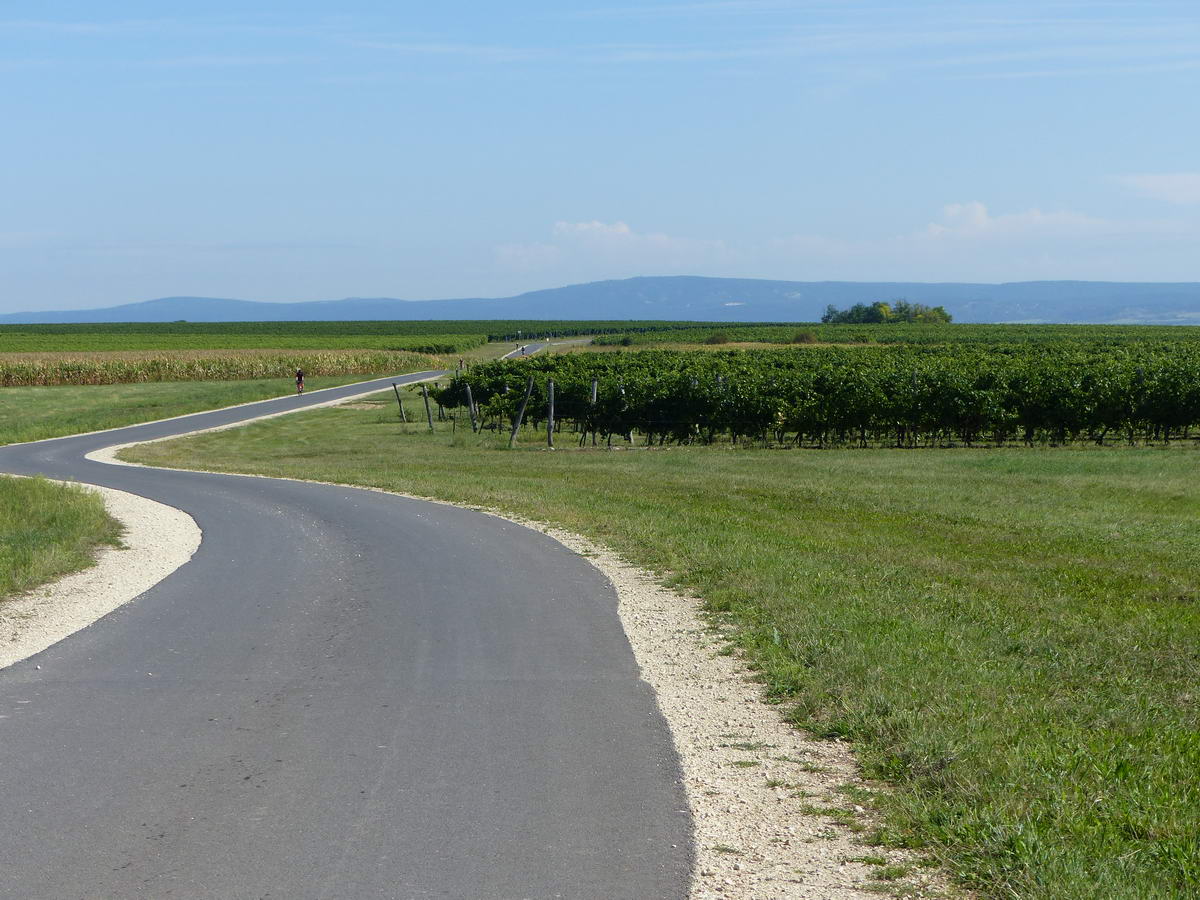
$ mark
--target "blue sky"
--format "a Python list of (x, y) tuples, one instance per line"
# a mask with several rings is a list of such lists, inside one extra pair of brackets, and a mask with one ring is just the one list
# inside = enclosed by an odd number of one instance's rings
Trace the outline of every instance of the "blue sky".
[(1187, 2), (918, 2), (766, 0), (383, 3), (265, 2), (41, 2), (0, 2), (0, 311), (96, 306), (181, 294), (286, 301), (377, 295), (410, 298), (493, 296), (599, 278), (681, 273), (812, 280), (1200, 280), (1200, 3)]

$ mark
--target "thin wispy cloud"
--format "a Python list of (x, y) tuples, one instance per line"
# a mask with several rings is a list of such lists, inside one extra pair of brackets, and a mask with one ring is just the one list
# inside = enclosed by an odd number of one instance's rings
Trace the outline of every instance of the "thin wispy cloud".
[(308, 56), (234, 55), (202, 55), (172, 57), (135, 61), (131, 61), (129, 65), (139, 67), (162, 68), (229, 68), (266, 67), (309, 64), (320, 61), (319, 57)]
[(163, 20), (135, 20), (108, 22), (56, 21), (50, 20), (0, 20), (0, 34), (27, 34), (34, 33), (68, 35), (109, 35), (139, 33), (145, 33), (161, 26)]
[(645, 19), (705, 16), (740, 16), (760, 13), (793, 13), (799, 11), (833, 11), (838, 9), (838, 5), (827, 2), (806, 3), (793, 0), (712, 0), (712, 2), (700, 2), (638, 6), (614, 6), (564, 12), (563, 17), (572, 18)]
[(1019, 80), (1098, 77), (1112, 77), (1122, 75), (1140, 75), (1195, 71), (1200, 70), (1200, 60), (1185, 59), (1181, 60), (1158, 62), (1149, 61), (1130, 64), (1083, 67), (1048, 68), (977, 73), (963, 73), (953, 77), (972, 80)]
[[(979, 16), (965, 15), (957, 11), (895, 28), (846, 15), (847, 9), (822, 5), (821, 9), (833, 10), (828, 18), (779, 24), (770, 34), (744, 37), (735, 32), (704, 40), (695, 39), (646, 40), (575, 45), (563, 57), (589, 63), (699, 63), (728, 60), (776, 59), (803, 62), (838, 56), (848, 64), (860, 62), (895, 70), (991, 68), (990, 74), (1029, 77), (1066, 71), (1089, 75), (1090, 70), (1073, 64), (1088, 60), (1137, 68), (1175, 64), (1200, 56), (1200, 21), (1185, 17), (1133, 23), (1126, 17), (1084, 20), (1070, 18)], [(642, 12), (685, 12), (692, 9), (733, 14), (743, 11), (790, 13), (813, 6), (782, 3), (733, 2), (649, 8)], [(499, 61), (513, 61), (544, 56), (510, 47), (491, 57)], [(1031, 69), (1025, 63), (1045, 60), (1062, 64)], [(476, 56), (487, 57), (487, 50), (477, 49)]]
[(50, 68), (60, 66), (67, 61), (62, 58), (43, 58), (41, 59), (0, 59), (0, 71), (16, 71), (29, 69)]
[(198, 38), (255, 37), (271, 39), (333, 41), (343, 34), (360, 31), (363, 24), (339, 16), (327, 18), (302, 20), (278, 18), (257, 20), (223, 17), (167, 18), (82, 21), (78, 20), (65, 21), (22, 19), (0, 20), (0, 40), (7, 36), (29, 38), (74, 38), (115, 41), (120, 40), (176, 38), (194, 40)]
[[(1100, 68), (1125, 72), (1185, 71), (1200, 57), (1200, 23), (1195, 16), (1161, 14), (1139, 19), (1136, 6), (1115, 3), (1099, 8), (1070, 3), (1034, 7), (945, 4), (916, 5), (899, 21), (892, 7), (873, 4), (790, 2), (786, 0), (711, 0), (707, 2), (611, 7), (580, 11), (562, 19), (566, 31), (534, 41), (484, 42), (456, 33), (380, 35), (367, 21), (351, 16), (323, 19), (156, 18), (104, 21), (0, 20), (0, 36), (36, 33), (51, 39), (77, 37), (138, 39), (168, 36), (207, 39), (203, 50), (168, 59), (231, 60), (246, 54), (229, 52), (221, 41), (240, 35), (270, 36), (278, 60), (296, 56), (290, 44), (325, 47), (346, 65), (362, 63), (362, 50), (377, 53), (381, 59), (411, 56), (505, 66), (545, 63), (564, 65), (696, 65), (757, 60), (786, 63), (798, 68), (833, 59), (845, 68), (868, 65), (881, 72), (929, 73), (927, 77), (1026, 78), (1099, 75)], [(581, 16), (613, 19), (601, 39), (568, 24)], [(630, 24), (623, 30), (620, 22), (629, 18), (664, 19), (663, 27)], [(752, 25), (769, 14), (770, 29)], [(615, 31), (635, 31), (624, 41)]]
[(1024, 211), (994, 215), (986, 205), (978, 201), (948, 204), (943, 208), (941, 220), (928, 224), (924, 229), (899, 239), (908, 241), (983, 240), (1000, 240), (1023, 239), (1033, 236), (1048, 237), (1052, 236), (1075, 237), (1128, 232), (1129, 226), (1079, 212), (1064, 210), (1047, 212), (1035, 207)]
[(1183, 206), (1200, 205), (1200, 172), (1187, 172), (1185, 173), (1150, 174), (1136, 174), (1116, 177), (1117, 182), (1148, 198), (1164, 201), (1171, 204)]
[(897, 276), (936, 280), (940, 272), (965, 277), (990, 265), (1001, 280), (1005, 277), (994, 259), (1020, 258), (1032, 267), (1023, 273), (1030, 278), (1078, 277), (1085, 262), (1097, 266), (1120, 245), (1185, 246), (1197, 238), (1197, 227), (1181, 221), (1112, 219), (1072, 210), (1031, 209), (996, 213), (979, 201), (946, 204), (936, 220), (902, 233), (876, 238), (851, 238), (815, 233), (789, 235), (753, 242), (642, 231), (622, 221), (557, 222), (546, 240), (500, 245), (494, 255), (500, 269), (527, 273), (604, 272), (613, 275), (652, 272), (664, 273), (727, 274), (738, 272), (759, 276), (822, 278), (851, 278), (866, 265), (885, 265)]
[(553, 59), (568, 59), (569, 55), (561, 51), (555, 51), (534, 47), (518, 47), (439, 41), (391, 41), (348, 39), (347, 43), (357, 48), (385, 51), (401, 55), (415, 55), (437, 57), (464, 58), (497, 63), (511, 63), (539, 61)]
[(7, 250), (17, 249), (21, 250), (48, 244), (62, 239), (62, 235), (56, 232), (46, 231), (6, 232), (0, 231), (0, 249)]
[(126, 38), (130, 37), (244, 32), (251, 27), (244, 24), (197, 19), (158, 18), (99, 21), (11, 20), (0, 20), (0, 36), (11, 34), (31, 36), (109, 38)]
[(911, 61), (908, 68), (921, 69), (949, 68), (1032, 62), (1047, 60), (1101, 61), (1138, 56), (1161, 60), (1165, 57), (1182, 57), (1186, 61), (1193, 61), (1200, 52), (1200, 42), (1188, 42), (1175, 43), (1155, 42), (1117, 44), (1100, 44), (1076, 46), (1053, 46), (998, 52), (982, 52), (970, 55)]
[(592, 220), (580, 222), (559, 221), (553, 226), (549, 240), (501, 245), (495, 249), (496, 263), (503, 268), (525, 272), (548, 271), (564, 266), (599, 265), (622, 270), (642, 269), (664, 271), (680, 271), (736, 262), (742, 254), (722, 240), (682, 237), (659, 232), (644, 232), (636, 230), (623, 221), (607, 222)]

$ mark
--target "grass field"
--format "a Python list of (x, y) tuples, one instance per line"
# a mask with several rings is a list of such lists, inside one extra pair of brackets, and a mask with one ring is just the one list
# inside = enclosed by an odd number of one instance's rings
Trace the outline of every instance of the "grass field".
[(41, 479), (26, 479), (0, 476), (0, 604), (4, 598), (89, 566), (97, 547), (118, 544), (121, 530), (120, 525), (108, 515), (99, 495), (74, 486), (57, 484)]
[[(290, 369), (279, 376), (236, 380), (210, 379), (130, 383), (0, 387), (0, 445), (117, 427), (274, 397), (293, 392)], [(408, 354), (387, 358), (396, 362), (396, 368), (332, 376), (314, 375), (311, 367), (306, 382), (309, 391), (365, 380), (373, 376), (456, 365), (459, 358), (468, 364), (494, 359), (513, 348), (507, 344), (482, 344), (444, 359)], [(194, 350), (170, 353), (173, 364), (180, 366), (214, 361), (222, 367), (232, 364), (252, 366), (264, 356), (274, 360), (274, 350), (226, 351)], [(112, 352), (54, 354), (57, 365), (64, 359), (100, 360), (106, 364), (135, 365), (163, 357), (160, 351), (116, 351)], [(42, 353), (0, 354), (0, 376), (6, 360), (26, 365), (45, 357)]]
[(924, 847), (980, 895), (998, 898), (1176, 898), (1200, 895), (1200, 750), (1200, 596), (1197, 457), (1195, 449), (1011, 449), (979, 451), (672, 449), (537, 452), (534, 433), (514, 452), (503, 450), (504, 438), (397, 423), (394, 398), (287, 417), (248, 427), (125, 451), (125, 457), (145, 462), (364, 484), (507, 510), (586, 534), (703, 597), (759, 671), (765, 688), (802, 727), (855, 742), (866, 774), (895, 786), (881, 801), (886, 842)]
[[(118, 427), (290, 394), (295, 391), (291, 380), (276, 378), (260, 380), (173, 382), (135, 384), (0, 388), (0, 445)], [(307, 378), (306, 384), (309, 391), (365, 380), (365, 375), (352, 375), (339, 377)]]
[(729, 322), (684, 327), (680, 322), (669, 328), (598, 334), (594, 341), (597, 346), (610, 344), (640, 346), (671, 344), (754, 342), (773, 344), (847, 343), (892, 343), (916, 345), (1079, 344), (1110, 347), (1142, 342), (1164, 341), (1188, 343), (1200, 340), (1200, 327), (1160, 325), (1141, 326), (1119, 325), (924, 324), (908, 323), (839, 325), (804, 323), (777, 324)]

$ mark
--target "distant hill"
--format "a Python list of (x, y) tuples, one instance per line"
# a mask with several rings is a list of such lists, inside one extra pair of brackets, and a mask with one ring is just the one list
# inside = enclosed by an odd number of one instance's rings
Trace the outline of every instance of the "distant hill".
[(474, 319), (641, 319), (722, 321), (816, 321), (829, 303), (841, 307), (860, 302), (900, 299), (947, 307), (957, 322), (1014, 322), (1200, 324), (1200, 283), (1024, 282), (997, 284), (886, 282), (801, 282), (681, 276), (611, 280), (536, 291), (512, 297), (409, 301), (387, 298), (363, 298), (295, 303), (269, 303), (231, 299), (172, 297), (100, 309), (0, 314), (0, 323), (243, 321)]

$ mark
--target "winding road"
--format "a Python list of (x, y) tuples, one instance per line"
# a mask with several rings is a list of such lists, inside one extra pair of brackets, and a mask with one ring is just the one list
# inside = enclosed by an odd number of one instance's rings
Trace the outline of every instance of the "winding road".
[(193, 560), (132, 602), (38, 655), (0, 671), (0, 898), (84, 898), (381, 898), (674, 900), (688, 896), (691, 824), (671, 737), (621, 630), (612, 586), (585, 560), (540, 533), (472, 511), (348, 487), (108, 465), (83, 458), (91, 451), (285, 412), (434, 374), (421, 373), (87, 435), (0, 448), (0, 472), (44, 475), (117, 488), (185, 510), (204, 532)]

